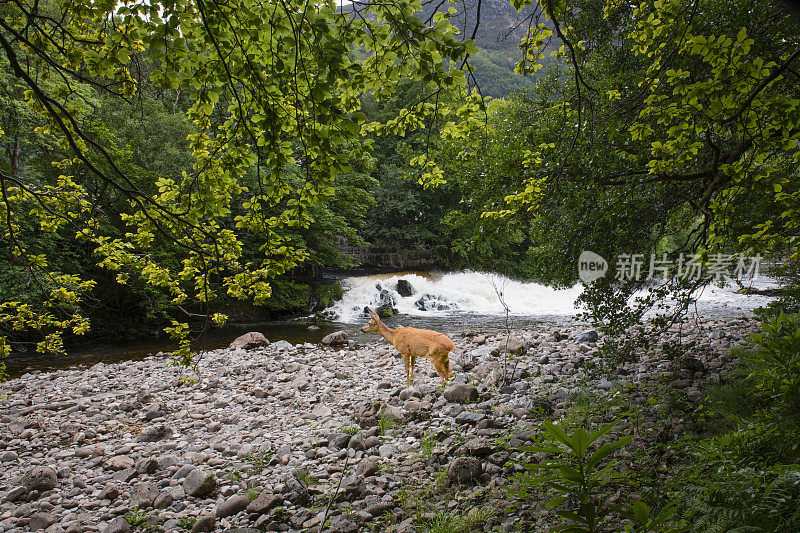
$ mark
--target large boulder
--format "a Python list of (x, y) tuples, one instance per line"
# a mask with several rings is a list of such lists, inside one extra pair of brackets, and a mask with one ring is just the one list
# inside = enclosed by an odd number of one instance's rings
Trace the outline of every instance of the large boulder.
[(575, 338), (575, 342), (580, 343), (596, 343), (599, 339), (599, 333), (595, 330), (588, 330), (576, 334)]
[(248, 513), (260, 515), (267, 513), (272, 509), (278, 506), (283, 502), (282, 498), (274, 494), (264, 491), (259, 496), (249, 503), (246, 509)]
[(235, 339), (229, 346), (229, 349), (236, 349), (241, 348), (247, 350), (269, 346), (270, 342), (261, 332), (249, 332)]
[(473, 481), (481, 477), (482, 471), (482, 465), (480, 460), (475, 457), (461, 456), (452, 460), (447, 472), (447, 477), (450, 482), (463, 483)]
[(191, 496), (202, 496), (212, 491), (216, 488), (217, 484), (216, 477), (200, 468), (197, 468), (188, 473), (188, 474), (184, 480), (183, 487), (186, 493)]
[(348, 338), (348, 334), (344, 331), (338, 331), (327, 335), (321, 340), (322, 344), (331, 346), (338, 345), (343, 345), (347, 344)]
[(477, 388), (469, 384), (457, 383), (445, 389), (443, 393), (445, 399), (451, 402), (463, 404), (477, 401), (479, 398), (479, 394)]
[(20, 484), (28, 494), (34, 491), (43, 492), (54, 489), (57, 485), (57, 473), (55, 469), (48, 467), (35, 466), (28, 470), (21, 479)]
[(363, 498), (366, 493), (366, 486), (364, 480), (360, 476), (352, 475), (342, 480), (339, 490), (334, 501), (339, 502), (347, 501), (351, 502)]
[(217, 506), (215, 514), (218, 518), (222, 518), (235, 515), (246, 509), (250, 503), (248, 496), (245, 494), (235, 494)]
[(155, 483), (148, 481), (137, 484), (134, 488), (131, 496), (132, 504), (141, 509), (145, 509), (151, 507), (159, 494), (159, 488)]
[(413, 287), (409, 281), (405, 279), (398, 279), (396, 290), (400, 296), (404, 297), (408, 297), (414, 295), (415, 291)]

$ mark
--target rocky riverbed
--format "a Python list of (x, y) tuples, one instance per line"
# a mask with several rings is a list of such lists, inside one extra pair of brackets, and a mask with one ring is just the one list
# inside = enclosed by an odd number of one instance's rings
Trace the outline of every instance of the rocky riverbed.
[[(613, 392), (618, 385), (661, 380), (696, 402), (733, 362), (729, 349), (751, 333), (757, 322), (745, 316), (676, 326), (660, 340), (673, 342), (687, 334), (697, 341), (696, 350), (678, 361), (657, 355), (620, 366), (616, 372), (600, 377), (589, 370), (600, 365), (598, 335), (578, 326), (517, 331), (509, 343), (504, 337), (472, 331), (450, 334), (458, 347), (451, 357), (454, 379), (444, 388), (429, 362), (419, 360), (413, 389), (404, 389), (403, 363), (393, 348), (379, 339), (366, 345), (329, 346), (245, 339), (238, 347), (203, 353), (197, 373), (175, 367), (164, 357), (21, 376), (0, 385), (0, 531), (119, 532), (134, 530), (173, 531), (414, 531), (439, 508), (455, 514), (485, 510), (485, 529), (511, 530), (521, 517), (504, 514), (509, 480), (519, 469), (517, 447), (530, 443), (543, 417), (559, 418), (581, 394)], [(668, 420), (664, 428), (646, 420), (643, 426), (670, 439), (682, 431), (681, 420)], [(411, 512), (410, 494), (427, 494), (429, 509)], [(505, 368), (508, 383), (501, 387), (506, 348), (515, 353)]]

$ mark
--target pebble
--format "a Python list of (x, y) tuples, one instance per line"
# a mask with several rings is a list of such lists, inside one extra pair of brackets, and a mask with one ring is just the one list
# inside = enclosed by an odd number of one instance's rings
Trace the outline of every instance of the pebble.
[[(319, 501), (340, 483), (338, 499), (353, 507), (352, 517), (334, 505), (328, 518), (331, 531), (351, 532), (373, 528), (369, 522), (388, 513), (403, 513), (394, 503), (404, 484), (433, 479), (440, 470), (465, 491), (505, 486), (513, 471), (513, 447), (527, 445), (538, 430), (536, 421), (568, 408), (577, 391), (590, 387), (612, 392), (627, 381), (657, 380), (660, 373), (671, 373), (671, 385), (683, 389), (693, 401), (735, 361), (717, 343), (733, 344), (755, 330), (756, 321), (734, 317), (712, 320), (695, 353), (676, 364), (657, 352), (610, 378), (587, 380), (584, 366), (601, 364), (593, 334), (578, 326), (522, 331), (517, 337), (528, 353), (516, 357), (510, 382), (501, 383), (504, 336), (485, 334), (454, 338), (459, 350), (451, 356), (460, 369), (445, 390), (428, 362), (419, 361), (412, 389), (406, 389), (402, 362), (384, 341), (342, 348), (244, 338), (237, 347), (204, 353), (196, 383), (181, 381), (183, 374), (164, 357), (27, 374), (0, 385), (0, 531), (28, 530), (123, 532), (132, 530), (123, 516), (135, 506), (169, 532), (194, 519), (193, 532), (260, 528), (287, 531), (320, 527)], [(397, 514), (396, 532), (414, 531), (414, 518)], [(497, 444), (510, 427), (516, 431), (502, 447)], [(671, 424), (672, 436), (684, 431), (683, 421)], [(678, 329), (665, 335), (663, 342), (677, 341)], [(381, 433), (380, 418), (394, 422)], [(433, 444), (432, 456), (424, 457), (421, 450)]]

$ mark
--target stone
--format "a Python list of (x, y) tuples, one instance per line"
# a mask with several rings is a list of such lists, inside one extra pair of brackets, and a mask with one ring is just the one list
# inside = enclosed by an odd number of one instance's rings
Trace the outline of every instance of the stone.
[(249, 332), (238, 337), (229, 345), (229, 349), (240, 349), (249, 350), (261, 347), (265, 347), (270, 345), (269, 341), (261, 332)]
[(322, 344), (331, 346), (338, 345), (343, 345), (347, 344), (348, 338), (348, 334), (344, 331), (336, 331), (338, 332), (331, 333), (325, 336), (321, 341)]
[(417, 529), (414, 525), (417, 517), (411, 517), (404, 520), (400, 523), (394, 533), (417, 533)]
[(194, 525), (192, 529), (192, 533), (213, 532), (216, 524), (216, 517), (213, 515), (201, 515), (197, 520)]
[(219, 518), (223, 518), (235, 515), (247, 508), (250, 503), (248, 496), (245, 494), (235, 494), (217, 506), (215, 514)]
[(299, 481), (296, 477), (292, 476), (286, 481), (283, 494), (284, 498), (297, 505), (302, 505), (308, 502), (310, 498), (308, 490), (303, 483)]
[(325, 530), (329, 533), (357, 533), (359, 530), (358, 526), (351, 518), (346, 515), (340, 515), (331, 520), (329, 527)]
[(464, 444), (464, 449), (467, 454), (478, 457), (485, 457), (493, 453), (495, 448), (489, 439), (481, 437), (471, 439)]
[(103, 533), (127, 533), (131, 531), (130, 525), (126, 519), (122, 517), (117, 517), (106, 525), (101, 531)]
[(314, 406), (311, 412), (311, 415), (316, 418), (329, 418), (332, 414), (332, 410), (327, 406), (323, 404), (318, 404)]
[(246, 510), (249, 514), (254, 514), (261, 515), (280, 505), (283, 500), (277, 495), (264, 491), (255, 499), (247, 505)]
[(3, 501), (9, 502), (13, 502), (17, 500), (28, 493), (24, 486), (17, 486), (13, 487), (4, 495)]
[(5, 463), (18, 463), (18, 454), (15, 452), (10, 450), (5, 452), (0, 455), (0, 462)]
[(155, 500), (159, 495), (159, 488), (154, 482), (146, 481), (137, 484), (132, 491), (131, 496), (132, 504), (142, 509), (152, 507)]
[(119, 496), (120, 492), (116, 486), (112, 484), (107, 484), (101, 491), (98, 495), (98, 498), (101, 500), (107, 499), (113, 501)]
[(174, 500), (173, 493), (166, 491), (160, 493), (155, 499), (152, 506), (156, 509), (165, 509), (171, 506)]
[(56, 523), (57, 519), (53, 514), (44, 512), (39, 512), (31, 515), (30, 520), (28, 526), (31, 531), (37, 531), (44, 530)]
[(451, 461), (450, 465), (447, 471), (447, 477), (449, 481), (459, 483), (464, 483), (476, 480), (482, 475), (482, 465), (480, 460), (474, 457), (463, 456), (457, 457)]
[(347, 448), (351, 448), (357, 451), (365, 451), (367, 448), (364, 438), (360, 435), (354, 435), (347, 441)]
[(140, 460), (136, 463), (135, 468), (138, 474), (151, 474), (155, 472), (159, 466), (159, 461), (152, 457), (148, 457)]
[(133, 459), (126, 455), (119, 455), (108, 458), (105, 462), (105, 467), (115, 471), (119, 471), (129, 469), (134, 467), (135, 463)]
[(528, 348), (528, 344), (526, 340), (521, 337), (517, 336), (510, 336), (507, 340), (507, 342), (504, 340), (502, 344), (502, 350), (512, 354), (521, 355), (525, 353)]
[(48, 467), (35, 466), (28, 470), (23, 476), (19, 484), (25, 488), (26, 493), (29, 494), (34, 491), (43, 492), (54, 489), (57, 485), (57, 473), (55, 469)]
[(477, 388), (469, 384), (457, 383), (445, 389), (443, 394), (446, 400), (451, 402), (463, 404), (477, 401), (479, 398), (479, 394)]
[(595, 330), (585, 330), (587, 331), (580, 332), (575, 335), (574, 339), (576, 343), (596, 343), (599, 339), (599, 333)]
[(340, 487), (335, 499), (336, 502), (350, 501), (351, 502), (363, 498), (366, 492), (366, 486), (363, 479), (355, 474), (342, 480)]
[(399, 279), (397, 282), (396, 292), (402, 297), (408, 297), (413, 295), (416, 291), (408, 280), (404, 279)]
[(389, 420), (394, 423), (398, 425), (405, 424), (406, 418), (401, 409), (387, 404), (383, 404), (380, 409), (378, 414), (379, 419)]
[(355, 475), (362, 477), (368, 477), (376, 474), (378, 470), (378, 466), (377, 462), (369, 458), (365, 458), (355, 465)]
[(217, 484), (216, 478), (211, 474), (199, 468), (190, 471), (184, 480), (183, 487), (186, 493), (191, 496), (202, 496), (210, 492), (216, 488)]
[(478, 413), (467, 411), (463, 411), (455, 417), (455, 423), (462, 424), (475, 425), (485, 419), (486, 415), (482, 413)]
[(156, 442), (164, 439), (172, 435), (172, 429), (162, 424), (156, 424), (145, 429), (139, 436), (138, 440), (142, 442)]

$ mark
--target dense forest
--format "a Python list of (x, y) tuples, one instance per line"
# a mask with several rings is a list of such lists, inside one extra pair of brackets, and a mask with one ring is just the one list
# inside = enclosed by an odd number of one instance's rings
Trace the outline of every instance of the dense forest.
[[(656, 0), (639, 4), (609, 0), (525, 0), (442, 3), (413, 1), (334, 3), (218, 1), (125, 2), (48, 0), (0, 4), (0, 358), (17, 351), (60, 352), (79, 335), (166, 332), (181, 343), (175, 360), (191, 365), (190, 331), (216, 325), (319, 310), (340, 294), (338, 286), (320, 283), (320, 271), (359, 266), (343, 249), (352, 246), (424, 256), (430, 268), (484, 270), (563, 287), (578, 282), (577, 259), (585, 249), (609, 259), (636, 252), (644, 257), (695, 256), (707, 275), (690, 280), (667, 268), (671, 280), (655, 288), (642, 278), (626, 279), (611, 261), (611, 274), (584, 288), (587, 319), (609, 338), (603, 348), (609, 367), (621, 367), (648, 344), (645, 327), (632, 334), (647, 310), (670, 298), (678, 315), (689, 307), (699, 286), (714, 281), (714, 259), (761, 256), (781, 285), (779, 298), (760, 312), (761, 333), (751, 338), (735, 374), (696, 412), (670, 403), (671, 413), (693, 420), (697, 431), (664, 456), (675, 472), (641, 472), (623, 484), (602, 461), (631, 441), (626, 437), (588, 451), (611, 430), (585, 415), (571, 428), (545, 424), (543, 452), (555, 457), (539, 475), (520, 476), (524, 497), (546, 491), (567, 531), (731, 531), (793, 531), (798, 526), (800, 406), (800, 20), (785, 4), (767, 1)], [(607, 499), (621, 484), (633, 487), (615, 508)], [(661, 316), (652, 327), (670, 328), (676, 317)], [(644, 289), (649, 295), (629, 306), (629, 296)], [(621, 427), (635, 423), (620, 411)]]

